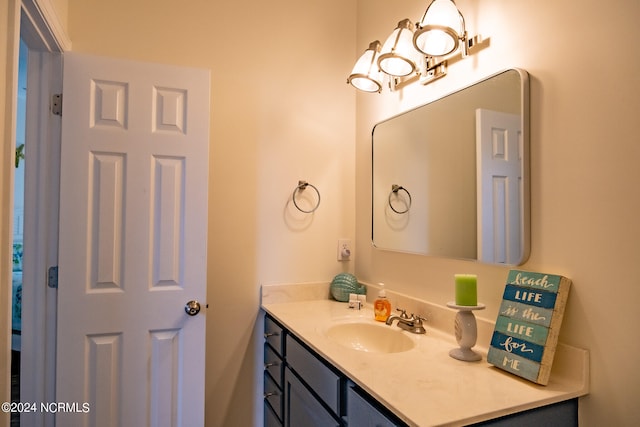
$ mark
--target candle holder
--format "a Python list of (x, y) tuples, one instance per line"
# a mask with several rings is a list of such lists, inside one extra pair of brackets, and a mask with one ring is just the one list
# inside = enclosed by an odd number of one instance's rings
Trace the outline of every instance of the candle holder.
[(465, 306), (457, 305), (453, 302), (448, 302), (446, 306), (458, 310), (455, 320), (455, 334), (457, 342), (460, 347), (450, 351), (449, 355), (453, 358), (464, 361), (479, 361), (483, 357), (470, 349), (476, 344), (477, 336), (477, 324), (475, 316), (473, 313), (474, 310), (481, 310), (485, 308), (485, 304), (479, 304), (475, 306)]

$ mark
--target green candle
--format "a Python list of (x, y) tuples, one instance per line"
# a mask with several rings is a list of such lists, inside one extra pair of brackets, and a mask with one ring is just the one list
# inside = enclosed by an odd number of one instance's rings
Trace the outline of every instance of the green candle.
[(477, 306), (477, 276), (472, 274), (455, 274), (455, 304), (462, 306)]

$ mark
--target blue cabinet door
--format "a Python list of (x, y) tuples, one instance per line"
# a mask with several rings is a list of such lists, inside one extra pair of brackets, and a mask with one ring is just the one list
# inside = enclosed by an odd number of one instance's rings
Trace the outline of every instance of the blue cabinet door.
[(347, 388), (347, 423), (349, 427), (397, 427), (407, 425), (400, 421), (393, 420), (377, 408), (373, 400), (366, 396), (351, 384)]
[(293, 372), (289, 368), (285, 368), (285, 414), (284, 418), (286, 427), (339, 427), (340, 424), (331, 414), (314, 396)]

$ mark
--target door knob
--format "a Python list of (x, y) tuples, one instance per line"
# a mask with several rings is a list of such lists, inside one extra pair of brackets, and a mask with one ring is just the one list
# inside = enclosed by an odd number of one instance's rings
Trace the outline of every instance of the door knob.
[(199, 312), (201, 308), (200, 303), (196, 300), (190, 300), (185, 306), (185, 311), (188, 315), (193, 316), (197, 315)]

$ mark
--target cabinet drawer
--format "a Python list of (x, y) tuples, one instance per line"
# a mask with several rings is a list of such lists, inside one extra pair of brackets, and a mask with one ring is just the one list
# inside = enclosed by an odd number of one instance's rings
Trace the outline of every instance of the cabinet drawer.
[(269, 344), (276, 352), (278, 354), (282, 357), (284, 353), (283, 350), (283, 331), (281, 327), (274, 321), (269, 316), (265, 316), (264, 328), (264, 332), (265, 342)]
[(265, 371), (264, 378), (264, 397), (265, 403), (268, 403), (271, 407), (276, 415), (282, 420), (282, 392), (280, 388), (272, 378)]
[(287, 335), (286, 340), (286, 357), (287, 363), (328, 406), (333, 410), (335, 414), (340, 415), (340, 376), (335, 373), (291, 336)]
[(265, 372), (268, 372), (278, 385), (282, 389), (283, 362), (279, 355), (273, 350), (270, 346), (266, 345), (264, 350), (264, 368)]

